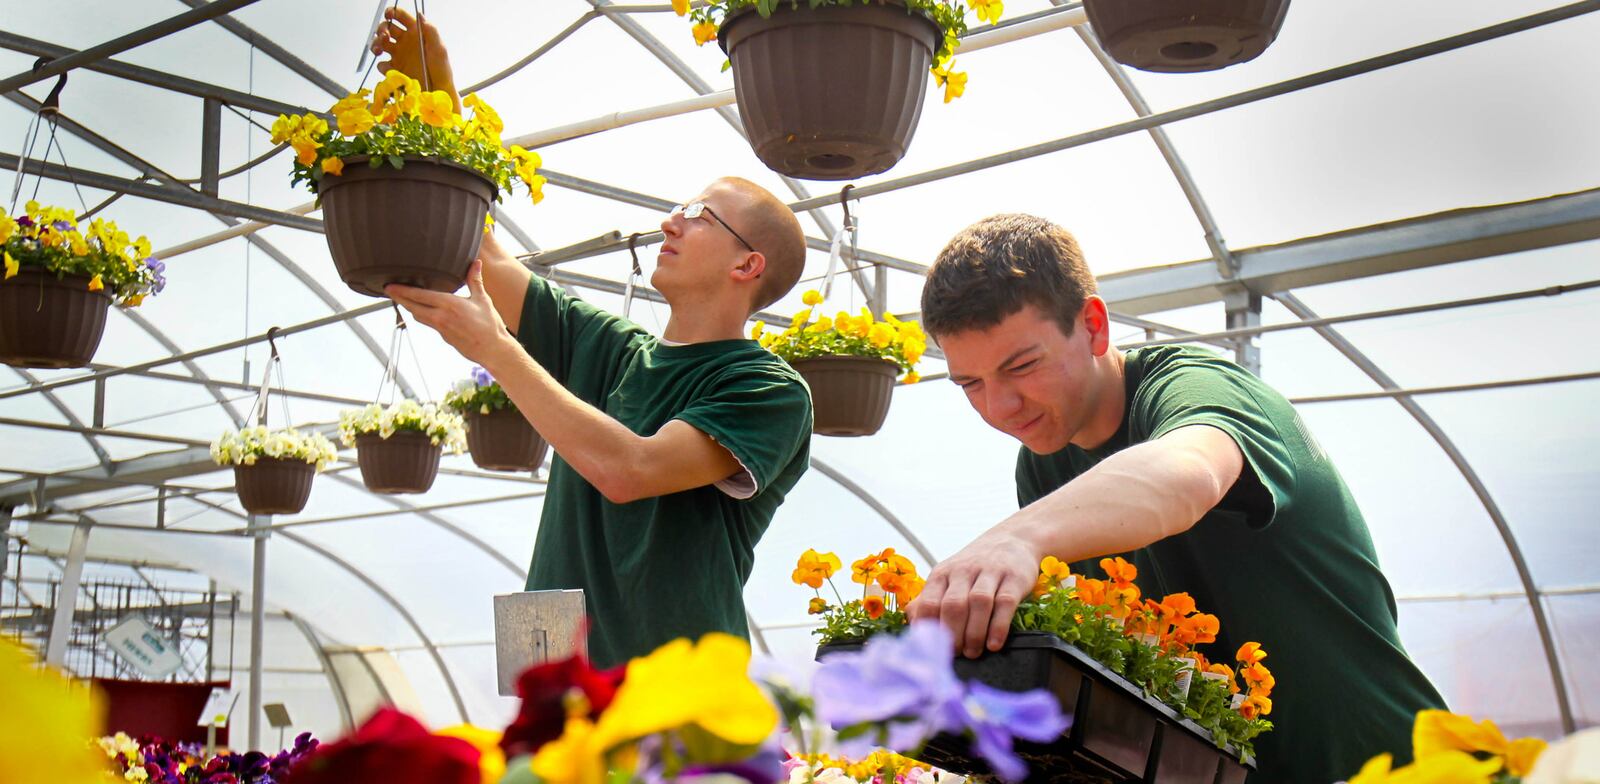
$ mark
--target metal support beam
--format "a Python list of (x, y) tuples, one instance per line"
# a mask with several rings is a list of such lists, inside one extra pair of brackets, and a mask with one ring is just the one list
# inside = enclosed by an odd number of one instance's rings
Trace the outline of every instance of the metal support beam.
[[(348, 91), (332, 79), (323, 74), (267, 37), (260, 34), (231, 16), (220, 16), (213, 19), (217, 24), (269, 57), (290, 69), (335, 98), (343, 98)], [(192, 8), (198, 9), (209, 5), (212, 0), (179, 0)]]
[(877, 513), (911, 545), (927, 562), (930, 569), (937, 564), (938, 560), (931, 551), (887, 506), (841, 471), (814, 456), (810, 458), (810, 466), (828, 477), (864, 502)]
[[(1259, 295), (1244, 289), (1236, 289), (1225, 298), (1226, 316), (1226, 327), (1230, 330), (1249, 330), (1259, 328), (1261, 324), (1262, 299)], [(1255, 375), (1260, 376), (1260, 351), (1252, 336), (1244, 335), (1235, 339), (1234, 355), (1236, 363)]]
[[(318, 233), (323, 232), (322, 221), (304, 216), (211, 197), (196, 191), (170, 189), (157, 184), (140, 180), (132, 180), (103, 173), (36, 160), (29, 160), (25, 167), (25, 173), (82, 186), (131, 195), (152, 200), (205, 211)], [(14, 171), (20, 162), (18, 156), (0, 152), (0, 168)]]
[(222, 104), (215, 99), (208, 98), (203, 101), (200, 191), (204, 194), (213, 198), (218, 197), (220, 180), (221, 116)]
[(271, 534), (271, 516), (250, 515), (249, 522), (253, 537), (252, 602), (250, 624), (251, 629), (249, 671), (249, 725), (247, 750), (260, 750), (260, 729), (262, 713), (262, 698), (265, 609), (265, 575), (268, 538)]
[(90, 533), (89, 526), (80, 522), (74, 529), (69, 548), (66, 564), (56, 598), (55, 610), (47, 645), (46, 664), (57, 669), (62, 669), (70, 635)]
[(257, 0), (214, 0), (203, 6), (116, 38), (86, 50), (59, 57), (40, 68), (20, 73), (0, 80), (0, 94), (67, 72), (74, 68), (90, 65), (124, 51), (188, 28), (251, 4)]
[(1517, 203), (1455, 210), (1275, 245), (1232, 251), (1239, 263), (1239, 274), (1231, 281), (1220, 276), (1212, 259), (1108, 274), (1097, 279), (1101, 295), (1116, 311), (1137, 315), (1221, 301), (1230, 283), (1236, 282), (1262, 294), (1554, 246), (1600, 238), (1600, 188)]
[(355, 726), (348, 698), (339, 675), (319, 637), (309, 624), (299, 617), (286, 611), (284, 614), (302, 634), (317, 656), (322, 669), (329, 681), (330, 688), (340, 713), (341, 732), (346, 732)]

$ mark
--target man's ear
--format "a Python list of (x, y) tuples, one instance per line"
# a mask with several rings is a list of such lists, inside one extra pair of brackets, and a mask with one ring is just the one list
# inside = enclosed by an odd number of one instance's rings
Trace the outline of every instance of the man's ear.
[(1103, 356), (1111, 346), (1108, 309), (1104, 300), (1096, 295), (1090, 295), (1086, 300), (1079, 316), (1079, 326), (1086, 331), (1092, 353), (1096, 357)]
[(760, 277), (765, 272), (766, 260), (762, 253), (753, 251), (745, 254), (740, 261), (730, 272), (732, 279), (738, 282), (752, 281)]

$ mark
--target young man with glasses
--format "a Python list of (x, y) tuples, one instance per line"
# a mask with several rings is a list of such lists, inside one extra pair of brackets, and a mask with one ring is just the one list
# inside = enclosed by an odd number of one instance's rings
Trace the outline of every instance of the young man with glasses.
[[(752, 569), (754, 548), (784, 497), (809, 465), (810, 395), (797, 373), (746, 335), (750, 315), (780, 299), (800, 278), (805, 252), (804, 236), (795, 215), (771, 193), (741, 178), (722, 178), (660, 222), (664, 237), (651, 281), (673, 310), (661, 337), (574, 297), (532, 273), (488, 233), (468, 275), (469, 298), (393, 285), (385, 292), (467, 357), (488, 370), (555, 451), (527, 585), (527, 590), (583, 588), (591, 623), (587, 651), (600, 667), (616, 666), (678, 637), (696, 638), (709, 631), (748, 634), (741, 590)], [(417, 23), (403, 10), (391, 9), (372, 46), (394, 58), (384, 66), (417, 75)], [(424, 21), (429, 74), (437, 88), (455, 93), (448, 60), (435, 28)]]

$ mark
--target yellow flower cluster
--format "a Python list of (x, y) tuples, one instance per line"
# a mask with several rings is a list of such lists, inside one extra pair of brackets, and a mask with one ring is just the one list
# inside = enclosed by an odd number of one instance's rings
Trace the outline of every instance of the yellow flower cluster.
[(85, 227), (80, 226), (74, 210), (44, 205), (31, 200), (25, 204), (25, 214), (15, 219), (0, 209), (0, 257), (4, 267), (3, 279), (9, 279), (19, 274), (24, 264), (57, 273), (83, 275), (90, 278), (86, 288), (92, 291), (103, 291), (109, 286), (120, 304), (129, 307), (140, 305), (144, 298), (164, 287), (163, 265), (150, 258), (151, 246), (147, 237), (131, 238), (113, 222), (95, 218)]
[(1451, 782), (1455, 784), (1488, 784), (1503, 775), (1520, 778), (1528, 775), (1547, 746), (1545, 741), (1535, 738), (1508, 740), (1491, 720), (1477, 722), (1468, 717), (1441, 710), (1424, 710), (1417, 714), (1413, 731), (1414, 763), (1397, 769), (1392, 768), (1393, 756), (1387, 753), (1381, 754), (1368, 761), (1358, 774), (1349, 779), (1349, 784), (1422, 784), (1426, 782)]
[(580, 710), (568, 716), (562, 736), (541, 748), (532, 759), (533, 771), (548, 784), (603, 784), (609, 771), (628, 772), (637, 764), (637, 740), (670, 731), (692, 749), (696, 764), (732, 763), (746, 758), (769, 737), (778, 724), (777, 710), (748, 675), (750, 648), (746, 641), (723, 633), (709, 633), (696, 644), (681, 638), (629, 663), (624, 680), (611, 704), (597, 719)]
[(854, 316), (841, 310), (832, 318), (824, 315), (812, 321), (815, 309), (824, 300), (817, 290), (807, 290), (801, 299), (808, 307), (794, 316), (789, 326), (781, 332), (769, 332), (764, 321), (756, 321), (749, 337), (788, 361), (821, 356), (856, 356), (877, 357), (897, 362), (905, 373), (903, 383), (916, 383), (921, 378), (914, 368), (926, 351), (927, 337), (918, 323), (899, 319), (887, 312), (881, 321), (875, 319), (869, 309), (864, 307)]
[(452, 160), (487, 175), (503, 188), (509, 188), (509, 178), (513, 173), (528, 185), (533, 202), (541, 202), (546, 178), (536, 172), (541, 163), (538, 155), (513, 144), (509, 150), (502, 148), (503, 118), (475, 92), (461, 99), (470, 117), (457, 112), (451, 94), (442, 90), (425, 90), (415, 78), (391, 69), (373, 89), (354, 92), (334, 103), (328, 112), (335, 119), (333, 128), (318, 114), (281, 115), (271, 128), (273, 143), (288, 143), (295, 149), (297, 163), (308, 171), (297, 174), (296, 181), (307, 179), (314, 183), (324, 175), (342, 176), (346, 158), (357, 154), (376, 160), (416, 156)]
[(86, 741), (103, 733), (104, 709), (97, 694), (74, 684), (54, 669), (38, 667), (39, 656), (9, 639), (0, 638), (0, 725), (0, 737), (5, 738), (8, 751), (0, 756), (0, 781), (9, 784), (56, 784), (60, 782), (87, 782), (99, 780), (106, 759)]
[(860, 761), (823, 754), (800, 754), (794, 758), (808, 764), (793, 769), (790, 774), (790, 784), (852, 781), (867, 784), (876, 781), (891, 782), (920, 782), (938, 780), (931, 765), (893, 752), (879, 749)]

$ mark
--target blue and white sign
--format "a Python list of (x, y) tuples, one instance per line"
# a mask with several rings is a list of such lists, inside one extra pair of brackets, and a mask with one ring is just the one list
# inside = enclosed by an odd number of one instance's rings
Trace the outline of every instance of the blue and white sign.
[(164, 678), (177, 670), (183, 663), (175, 643), (161, 636), (143, 617), (129, 616), (105, 633), (102, 638), (110, 649), (141, 674), (154, 679)]

